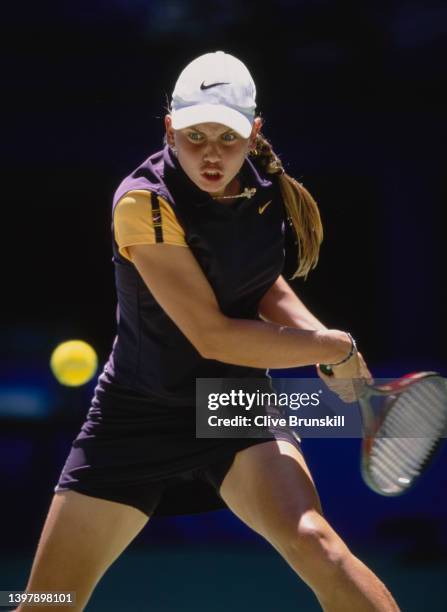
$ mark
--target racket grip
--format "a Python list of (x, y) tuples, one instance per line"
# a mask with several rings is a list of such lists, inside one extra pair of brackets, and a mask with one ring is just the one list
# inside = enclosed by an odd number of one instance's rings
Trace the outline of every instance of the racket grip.
[(330, 365), (320, 364), (319, 363), (319, 367), (321, 371), (321, 372), (327, 376), (333, 376), (333, 371)]

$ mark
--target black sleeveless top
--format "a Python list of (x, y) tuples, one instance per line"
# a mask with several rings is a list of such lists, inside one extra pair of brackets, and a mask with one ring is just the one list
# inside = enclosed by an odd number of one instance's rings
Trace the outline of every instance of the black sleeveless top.
[[(248, 158), (244, 163), (239, 176), (242, 187), (254, 188), (256, 192), (252, 198), (240, 198), (235, 205), (228, 206), (218, 202), (196, 186), (183, 171), (168, 146), (146, 160), (119, 185), (113, 200), (113, 210), (120, 199), (131, 190), (148, 190), (151, 194), (151, 204), (147, 212), (156, 224), (156, 242), (163, 242), (163, 225), (159, 225), (158, 196), (163, 197), (171, 206), (185, 234), (185, 239), (213, 289), (222, 312), (228, 317), (244, 319), (258, 319), (258, 303), (281, 273), (289, 276), (297, 267), (297, 249), (295, 236), (288, 222), (276, 176), (265, 176)], [(225, 378), (266, 377), (265, 370), (239, 366), (203, 358), (159, 305), (131, 262), (121, 256), (113, 236), (113, 258), (118, 302), (117, 315), (117, 334), (109, 360), (105, 367), (109, 380), (142, 393), (157, 404), (175, 406), (195, 404), (195, 378)]]

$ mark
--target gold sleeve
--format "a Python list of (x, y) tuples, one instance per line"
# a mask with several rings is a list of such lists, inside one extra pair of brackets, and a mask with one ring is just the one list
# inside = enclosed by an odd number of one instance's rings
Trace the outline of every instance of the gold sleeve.
[(148, 191), (142, 190), (135, 190), (127, 193), (121, 198), (115, 207), (114, 214), (114, 231), (115, 239), (118, 245), (120, 254), (127, 259), (131, 260), (127, 247), (139, 244), (154, 244), (158, 242), (173, 245), (187, 247), (184, 231), (180, 225), (172, 208), (166, 200)]

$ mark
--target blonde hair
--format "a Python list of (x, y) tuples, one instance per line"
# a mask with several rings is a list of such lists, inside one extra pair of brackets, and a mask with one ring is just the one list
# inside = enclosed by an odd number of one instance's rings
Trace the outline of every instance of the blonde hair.
[(317, 203), (303, 185), (286, 173), (279, 158), (274, 152), (270, 143), (262, 134), (258, 133), (254, 149), (250, 153), (256, 163), (268, 174), (279, 174), (279, 184), (287, 215), (288, 222), (293, 228), (297, 239), (298, 253), (297, 268), (292, 278), (302, 277), (306, 278), (309, 273), (318, 263), (320, 245), (323, 239), (323, 228)]

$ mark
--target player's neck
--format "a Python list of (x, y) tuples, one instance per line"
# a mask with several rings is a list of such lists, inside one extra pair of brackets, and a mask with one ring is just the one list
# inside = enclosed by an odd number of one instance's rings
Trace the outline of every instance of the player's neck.
[(227, 206), (230, 205), (230, 206), (238, 201), (238, 199), (230, 196), (236, 196), (240, 194), (241, 190), (241, 183), (237, 175), (225, 188), (221, 194), (212, 194), (213, 199), (222, 204)]

